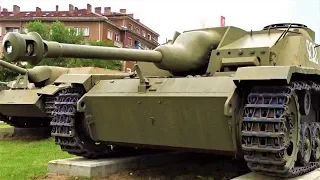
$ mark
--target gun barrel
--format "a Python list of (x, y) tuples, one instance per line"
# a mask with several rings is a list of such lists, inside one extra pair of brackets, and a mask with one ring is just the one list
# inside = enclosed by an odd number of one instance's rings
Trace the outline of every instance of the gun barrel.
[(0, 60), (0, 66), (4, 67), (13, 71), (17, 72), (21, 74), (24, 74), (28, 72), (27, 70), (18, 66), (16, 66), (12, 64), (2, 60)]
[(128, 49), (122, 48), (106, 47), (96, 46), (84, 45), (68, 44), (53, 42), (45, 42), (45, 46), (47, 46), (47, 52), (44, 57), (51, 58), (65, 57), (68, 58), (79, 58), (102, 59), (109, 59), (114, 60), (131, 61), (154, 62), (160, 62), (162, 58), (162, 54), (159, 52), (150, 50), (146, 50)]
[(76, 58), (103, 59), (108, 60), (136, 61), (149, 62), (155, 62), (153, 63), (161, 62), (162, 58), (162, 54), (160, 52), (151, 50), (144, 50), (130, 49), (110, 47), (106, 47), (85, 45), (69, 44), (61, 43), (50, 41), (44, 41), (38, 33), (32, 32), (25, 34), (14, 33), (10, 32), (4, 37), (2, 46), (4, 50), (4, 55), (8, 60), (13, 62), (22, 61), (27, 61), (35, 65), (39, 63), (43, 58), (59, 58), (57, 57)]
[(202, 74), (206, 72), (208, 65), (210, 56), (213, 49), (217, 48), (223, 37), (226, 28), (222, 29), (216, 29), (198, 30), (181, 33), (176, 33), (172, 42), (164, 45), (159, 46), (153, 50), (143, 50), (120, 48), (83, 45), (61, 43), (50, 41), (44, 41), (39, 34), (35, 32), (31, 32), (27, 34), (11, 33), (6, 34), (3, 41), (4, 56), (11, 61), (27, 61), (31, 64), (37, 65), (44, 57), (51, 58), (65, 57), (68, 58), (80, 58), (95, 59), (112, 60), (133, 61), (148, 62), (153, 63), (160, 69), (168, 71), (172, 74), (179, 75), (198, 74)]

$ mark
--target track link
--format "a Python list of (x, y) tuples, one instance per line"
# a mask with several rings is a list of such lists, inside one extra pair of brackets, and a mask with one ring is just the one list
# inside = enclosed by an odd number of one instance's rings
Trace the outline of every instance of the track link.
[[(300, 139), (304, 139), (301, 134), (301, 127), (307, 126), (314, 131), (320, 127), (315, 118), (310, 124), (300, 121), (299, 103), (297, 94), (303, 90), (307, 90), (316, 93), (320, 92), (320, 85), (313, 82), (293, 82), (289, 85), (272, 87), (266, 86), (253, 87), (248, 96), (248, 100), (244, 107), (241, 131), (242, 149), (245, 155), (244, 158), (249, 168), (253, 171), (270, 176), (285, 177), (295, 177), (309, 172), (319, 167), (319, 163), (311, 157), (311, 160), (303, 165), (297, 165), (301, 158), (304, 152), (301, 150), (303, 145)], [(320, 143), (315, 141), (320, 139), (313, 137), (316, 133), (312, 133), (312, 154), (314, 158), (316, 150), (315, 144)]]
[(55, 107), (55, 102), (57, 97), (55, 96), (46, 96), (45, 99), (45, 108), (44, 108), (47, 115), (51, 118), (53, 118)]
[[(76, 104), (77, 102), (85, 92), (82, 87), (71, 87), (73, 88), (62, 89), (58, 94), (54, 102), (55, 107), (53, 113), (53, 117), (51, 122), (52, 130), (51, 134), (55, 139), (56, 144), (60, 145), (62, 150), (74, 155), (81, 156), (88, 158), (95, 158), (104, 156), (108, 154), (110, 147), (104, 144), (96, 144), (95, 142), (88, 138), (85, 126), (83, 123), (85, 123), (85, 119), (84, 115), (76, 112)], [(75, 121), (82, 121), (76, 123)]]

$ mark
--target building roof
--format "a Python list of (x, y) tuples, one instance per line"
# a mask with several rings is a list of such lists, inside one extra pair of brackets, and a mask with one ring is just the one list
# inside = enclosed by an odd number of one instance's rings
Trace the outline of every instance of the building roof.
[[(65, 21), (105, 21), (109, 23), (119, 29), (122, 29), (117, 26), (114, 22), (108, 19), (108, 17), (115, 17), (124, 16), (129, 18), (136, 23), (145, 28), (153, 33), (157, 36), (160, 35), (154, 31), (143, 24), (138, 20), (132, 18), (134, 14), (129, 14), (123, 13), (127, 9), (120, 9), (121, 13), (112, 12), (110, 7), (105, 7), (105, 11), (104, 14), (101, 13), (101, 7), (95, 7), (95, 11), (99, 10), (100, 12), (96, 12), (92, 11), (92, 6), (88, 3), (86, 9), (79, 9), (71, 4), (69, 4), (69, 11), (59, 11), (59, 7), (60, 6), (56, 5), (56, 11), (42, 11), (40, 7), (36, 7), (36, 11), (20, 11), (20, 7), (16, 5), (13, 5), (13, 11), (10, 11), (6, 8), (0, 9), (0, 21), (22, 21), (39, 20), (54, 21), (58, 20)], [(109, 10), (110, 12), (105, 12)]]
[(145, 25), (141, 23), (139, 19), (135, 19), (133, 18), (133, 14), (120, 13), (116, 12), (112, 12), (112, 14), (107, 15), (103, 15), (109, 18), (118, 17), (126, 17), (138, 24), (148, 30), (153, 33), (157, 36), (159, 36), (159, 34)]
[[(160, 36), (158, 34), (143, 24), (139, 22), (139, 20), (133, 18), (133, 14), (126, 14), (124, 9), (120, 9), (121, 13), (111, 12), (111, 7), (105, 7), (105, 11), (103, 15), (101, 12), (101, 7), (96, 7), (94, 11), (92, 11), (92, 6), (89, 4), (87, 4), (87, 8), (83, 9), (79, 9), (71, 4), (69, 4), (69, 11), (59, 11), (59, 7), (57, 4), (55, 11), (43, 11), (37, 6), (35, 11), (20, 11), (20, 7), (16, 5), (13, 5), (13, 11), (10, 11), (6, 8), (0, 9), (0, 21), (32, 21), (36, 20), (47, 21), (55, 21), (57, 20), (67, 22), (75, 21), (76, 22), (81, 21), (92, 22), (96, 21), (105, 22), (120, 30), (128, 30), (119, 26), (114, 22), (112, 20), (113, 17), (117, 18), (118, 17), (126, 17), (131, 18), (131, 20), (153, 33), (157, 36)], [(160, 44), (152, 40), (146, 40), (156, 45)], [(131, 33), (135, 33), (133, 30)]]
[(38, 11), (40, 12), (32, 11), (25, 11), (14, 14), (13, 12), (3, 12), (3, 11), (0, 13), (1, 19), (4, 18), (12, 19), (19, 18), (38, 17), (102, 17), (92, 12), (89, 12), (85, 9), (80, 9), (72, 12), (68, 11), (57, 11), (59, 12), (53, 11)]

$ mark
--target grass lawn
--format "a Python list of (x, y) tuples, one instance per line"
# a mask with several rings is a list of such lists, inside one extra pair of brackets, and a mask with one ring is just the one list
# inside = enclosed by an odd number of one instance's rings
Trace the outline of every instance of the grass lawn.
[(4, 139), (0, 139), (0, 179), (9, 180), (21, 180), (36, 179), (34, 178), (45, 176), (47, 172), (47, 163), (51, 160), (59, 159), (64, 158), (75, 157), (65, 152), (61, 151), (59, 146), (55, 144), (53, 138), (43, 140), (26, 140)]
[(0, 128), (6, 128), (13, 127), (5, 123), (0, 123)]

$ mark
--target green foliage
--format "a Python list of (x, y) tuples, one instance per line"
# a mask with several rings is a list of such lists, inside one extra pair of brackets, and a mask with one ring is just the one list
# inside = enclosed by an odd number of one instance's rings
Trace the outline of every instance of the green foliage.
[[(0, 81), (6, 82), (9, 81), (14, 80), (19, 74), (13, 71), (6, 68), (4, 68), (0, 66)], [(20, 67), (24, 68), (28, 68), (31, 66), (29, 65), (24, 65), (19, 62), (15, 63), (9, 62)], [(8, 62), (5, 58), (2, 58), (0, 59)]]
[[(107, 61), (99, 59), (81, 59), (77, 58), (79, 59), (70, 59), (67, 67), (86, 67), (91, 66), (95, 67), (106, 68), (116, 70), (121, 70), (121, 61), (115, 60)], [(113, 41), (109, 40), (105, 41), (92, 41), (88, 42), (89, 45), (96, 46), (100, 46), (115, 47)]]
[(33, 21), (35, 22), (31, 22), (27, 23), (26, 27), (28, 28), (28, 32), (35, 32), (39, 33), (42, 38), (46, 40), (49, 40), (50, 36), (50, 28), (48, 24), (43, 23), (40, 21)]
[(89, 43), (89, 45), (100, 46), (115, 47), (117, 46), (114, 46), (114, 42), (110, 40), (105, 40), (107, 41), (89, 41), (88, 45)]
[[(26, 27), (28, 30), (28, 32), (35, 32), (39, 33), (41, 37), (45, 40), (56, 41), (60, 43), (77, 44), (88, 44), (94, 46), (100, 46), (115, 47), (113, 41), (109, 40), (105, 41), (93, 41), (85, 42), (82, 30), (79, 32), (74, 28), (70, 27), (66, 27), (62, 22), (56, 21), (51, 24), (47, 24), (40, 21), (35, 21), (27, 23)], [(63, 58), (44, 58), (37, 66), (49, 66), (72, 67), (95, 67), (106, 68), (116, 70), (120, 70), (122, 65), (120, 61), (116, 60), (108, 61), (97, 59)], [(12, 71), (6, 68), (0, 67), (0, 81), (10, 81), (15, 79), (18, 75), (18, 73)], [(16, 65), (25, 68), (32, 68), (33, 66), (29, 64), (23, 65), (20, 63), (13, 63)]]
[(62, 23), (58, 21), (55, 22), (51, 24), (51, 31), (50, 40), (52, 41), (56, 41), (60, 43), (80, 44), (81, 44), (84, 39), (83, 34), (83, 33), (81, 30), (77, 35), (77, 33), (76, 29), (71, 27), (69, 28), (67, 27)]
[[(29, 32), (33, 31), (38, 32), (42, 37), (42, 33), (46, 36), (44, 32), (49, 31), (49, 37), (45, 40), (56, 41), (60, 43), (79, 44), (84, 44), (84, 37), (82, 31), (78, 32), (75, 28), (71, 28), (67, 27), (62, 23), (58, 21), (54, 22), (48, 27), (43, 23), (39, 21), (35, 21), (28, 24), (27, 28), (29, 29)], [(121, 70), (121, 62), (116, 60), (110, 61), (92, 59), (66, 58), (57, 58), (53, 59), (47, 58), (38, 64), (39, 65), (59, 66), (66, 67), (96, 67), (112, 69), (117, 70)], [(103, 46), (114, 47), (113, 41), (92, 41), (86, 43), (94, 46)], [(36, 27), (38, 28), (31, 28)], [(47, 30), (43, 29), (46, 28)]]
[[(83, 33), (81, 32), (80, 31), (77, 35), (76, 29), (71, 27), (67, 27), (62, 23), (60, 21), (56, 21), (54, 22), (50, 25), (43, 25), (45, 24), (39, 21), (34, 21), (36, 22), (32, 22), (28, 23), (27, 27), (29, 32), (33, 31), (39, 33), (42, 37), (42, 32), (46, 31), (50, 32), (47, 38), (43, 38), (43, 39), (52, 41), (56, 41), (60, 43), (78, 44), (82, 44), (84, 40)], [(69, 67), (68, 63), (71, 59), (63, 58), (53, 58), (55, 59), (49, 58), (44, 58), (38, 65), (58, 66), (63, 67)], [(38, 28), (31, 28), (35, 26)], [(42, 29), (46, 27), (46, 30)]]

